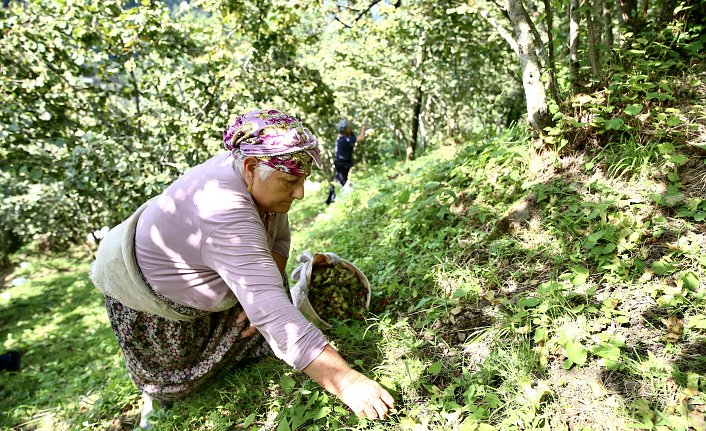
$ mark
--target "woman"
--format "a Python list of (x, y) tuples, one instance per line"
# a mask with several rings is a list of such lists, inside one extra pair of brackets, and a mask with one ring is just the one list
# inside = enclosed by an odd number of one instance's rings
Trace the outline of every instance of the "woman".
[(334, 394), (361, 417), (384, 418), (395, 401), (380, 385), (351, 368), (329, 344), (321, 331), (308, 321), (290, 301), (284, 273), (289, 252), (290, 236), (287, 214), (293, 201), (304, 197), (304, 182), (314, 165), (320, 164), (317, 140), (295, 118), (275, 110), (251, 112), (237, 118), (224, 132), (224, 146), (228, 150), (189, 170), (157, 197), (149, 201), (127, 220), (109, 232), (99, 248), (90, 278), (105, 295), (107, 311), (131, 378), (143, 394), (144, 406), (140, 425), (146, 429), (154, 400), (165, 403), (188, 396), (209, 380), (218, 371), (271, 351), (296, 370), (302, 370), (325, 389)]

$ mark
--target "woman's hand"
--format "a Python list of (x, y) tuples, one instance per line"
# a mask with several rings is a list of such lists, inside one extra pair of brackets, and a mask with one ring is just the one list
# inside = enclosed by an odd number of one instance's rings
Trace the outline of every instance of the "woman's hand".
[(341, 380), (338, 384), (340, 391), (336, 394), (357, 416), (372, 419), (384, 419), (388, 413), (390, 409), (394, 407), (394, 399), (381, 385), (362, 374), (352, 369), (350, 369)]
[(335, 395), (351, 409), (358, 416), (373, 419), (383, 419), (394, 405), (394, 399), (382, 386), (359, 372), (352, 369), (331, 345), (327, 345), (319, 356), (309, 365), (303, 371), (328, 391)]
[(250, 325), (246, 327), (246, 322), (248, 322), (248, 317), (245, 311), (241, 311), (236, 319), (236, 327), (238, 328), (240, 337), (245, 338), (255, 335), (258, 331), (254, 326)]

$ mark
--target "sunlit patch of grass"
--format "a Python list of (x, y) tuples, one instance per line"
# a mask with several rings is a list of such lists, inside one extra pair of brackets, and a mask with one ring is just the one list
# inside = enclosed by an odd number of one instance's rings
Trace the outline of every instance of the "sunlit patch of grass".
[(17, 426), (25, 422), (33, 428), (51, 430), (105, 428), (116, 417), (120, 417), (122, 410), (136, 401), (136, 390), (128, 378), (103, 306), (102, 296), (88, 280), (86, 262), (58, 257), (41, 260), (33, 259), (20, 267), (14, 278), (24, 277), (28, 280), (23, 284), (5, 289), (0, 304), (3, 318), (1, 326), (6, 336), (3, 340), (4, 349), (22, 350), (22, 371), (18, 373), (0, 373), (0, 382), (3, 395), (0, 404), (1, 410), (12, 413), (3, 416), (0, 423), (4, 426)]
[(616, 142), (609, 142), (591, 163), (600, 162), (605, 168), (606, 174), (610, 177), (631, 179), (640, 176), (647, 176), (657, 171), (660, 171), (664, 163), (664, 159), (658, 148), (659, 141), (638, 142), (636, 137), (629, 136)]

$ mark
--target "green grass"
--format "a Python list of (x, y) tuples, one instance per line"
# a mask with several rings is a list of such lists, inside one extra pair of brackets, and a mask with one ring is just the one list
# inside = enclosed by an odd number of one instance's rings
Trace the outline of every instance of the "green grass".
[[(666, 148), (611, 145), (605, 155), (536, 153), (521, 131), (515, 129), (493, 139), (470, 142), (457, 152), (437, 151), (414, 162), (377, 169), (353, 168), (354, 191), (326, 207), (327, 184), (294, 206), (290, 216), (294, 228), (290, 272), (302, 250), (334, 252), (358, 265), (370, 279), (373, 291), (369, 320), (337, 324), (327, 335), (352, 365), (384, 384), (397, 397), (397, 411), (385, 422), (362, 421), (350, 415), (344, 406), (305, 377), (273, 358), (221, 374), (207, 390), (158, 414), (158, 430), (289, 430), (294, 429), (429, 430), (626, 429), (701, 430), (706, 400), (706, 288), (705, 226), (690, 213), (655, 197), (655, 184), (669, 182), (666, 171), (680, 172), (685, 161), (668, 159), (676, 153)], [(86, 276), (88, 257), (25, 257), (15, 256), (15, 263), (28, 262), (7, 276), (0, 300), (0, 324), (4, 348), (25, 350), (22, 373), (0, 373), (2, 428), (61, 430), (98, 429), (132, 429), (137, 421), (139, 395), (127, 376), (98, 292), (90, 286)], [(703, 164), (703, 155), (691, 154), (691, 161)], [(29, 280), (20, 286), (10, 285), (21, 276)], [(696, 197), (683, 190), (685, 202)], [(615, 161), (614, 168), (606, 168), (607, 159)]]

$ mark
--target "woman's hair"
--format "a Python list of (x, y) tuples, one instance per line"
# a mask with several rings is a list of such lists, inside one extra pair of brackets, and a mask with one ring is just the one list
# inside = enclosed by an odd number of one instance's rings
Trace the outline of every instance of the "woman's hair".
[[(242, 162), (248, 157), (253, 157), (244, 155), (239, 149), (234, 149), (231, 151), (234, 161), (234, 167), (242, 176), (243, 172), (243, 166)], [(260, 160), (258, 160), (257, 170), (259, 175), (262, 180), (266, 180), (276, 169), (266, 165)]]

